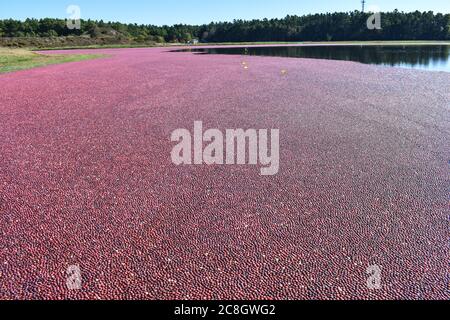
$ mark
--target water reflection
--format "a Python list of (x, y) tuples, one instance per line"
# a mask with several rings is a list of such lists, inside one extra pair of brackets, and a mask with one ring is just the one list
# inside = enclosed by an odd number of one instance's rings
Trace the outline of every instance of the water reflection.
[(372, 64), (413, 68), (437, 71), (445, 71), (450, 72), (450, 46), (446, 45), (410, 45), (406, 46), (288, 46), (266, 47), (245, 47), (194, 49), (182, 50), (206, 54), (224, 54), (245, 55), (266, 56), (285, 57), (308, 58), (338, 60), (356, 61), (368, 64)]

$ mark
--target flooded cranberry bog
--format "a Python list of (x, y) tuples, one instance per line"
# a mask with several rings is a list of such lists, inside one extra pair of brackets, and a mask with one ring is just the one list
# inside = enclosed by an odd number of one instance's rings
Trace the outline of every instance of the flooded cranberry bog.
[[(170, 52), (168, 48), (95, 50), (109, 57), (0, 75), (0, 299), (418, 299), (448, 299), (448, 202), (450, 73), (381, 67), (346, 61), (231, 55), (198, 55), (187, 52)], [(275, 176), (261, 176), (256, 166), (175, 166), (171, 161), (171, 133), (178, 128), (192, 129), (194, 122), (202, 120), (205, 128), (276, 128), (280, 130), (280, 169)], [(370, 271), (381, 271), (379, 288), (370, 287)], [(70, 283), (70, 272), (80, 273), (80, 282)]]

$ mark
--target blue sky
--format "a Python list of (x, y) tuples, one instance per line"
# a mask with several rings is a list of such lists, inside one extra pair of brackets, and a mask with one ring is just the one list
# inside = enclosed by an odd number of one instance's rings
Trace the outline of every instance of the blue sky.
[[(322, 12), (349, 11), (361, 8), (360, 0), (69, 0), (0, 0), (0, 19), (10, 18), (23, 19), (29, 17), (40, 18), (44, 17), (67, 18), (66, 9), (68, 5), (80, 5), (82, 18), (103, 19), (107, 21), (116, 21), (159, 25), (166, 24), (170, 25), (176, 23), (200, 24), (215, 21), (230, 21), (236, 18), (248, 19), (269, 17), (267, 18), (283, 17), (289, 14), (302, 14)], [(444, 13), (450, 13), (450, 0), (367, 0), (368, 5), (377, 5), (383, 11), (390, 11), (396, 8), (405, 11), (413, 11), (417, 9), (423, 11), (431, 10)]]

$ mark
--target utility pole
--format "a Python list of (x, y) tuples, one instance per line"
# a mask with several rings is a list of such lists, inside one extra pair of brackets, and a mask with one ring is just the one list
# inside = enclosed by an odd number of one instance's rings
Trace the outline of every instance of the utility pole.
[(365, 11), (365, 7), (366, 1), (364, 0), (362, 0), (362, 10), (363, 14)]

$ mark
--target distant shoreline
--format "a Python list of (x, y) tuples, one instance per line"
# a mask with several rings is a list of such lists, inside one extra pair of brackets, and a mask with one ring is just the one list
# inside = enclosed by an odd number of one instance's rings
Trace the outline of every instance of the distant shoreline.
[(181, 44), (166, 44), (144, 45), (105, 45), (83, 46), (58, 47), (52, 48), (36, 48), (30, 47), (29, 50), (38, 51), (65, 50), (90, 49), (109, 49), (132, 48), (149, 48), (160, 47), (174, 48), (196, 47), (229, 46), (238, 46), (282, 45), (290, 45), (297, 46), (295, 45), (314, 46), (334, 46), (338, 45), (347, 46), (377, 46), (381, 45), (385, 46), (390, 45), (394, 46), (413, 45), (450, 45), (450, 41), (336, 41), (332, 42), (241, 42), (219, 43), (200, 43), (195, 45)]

